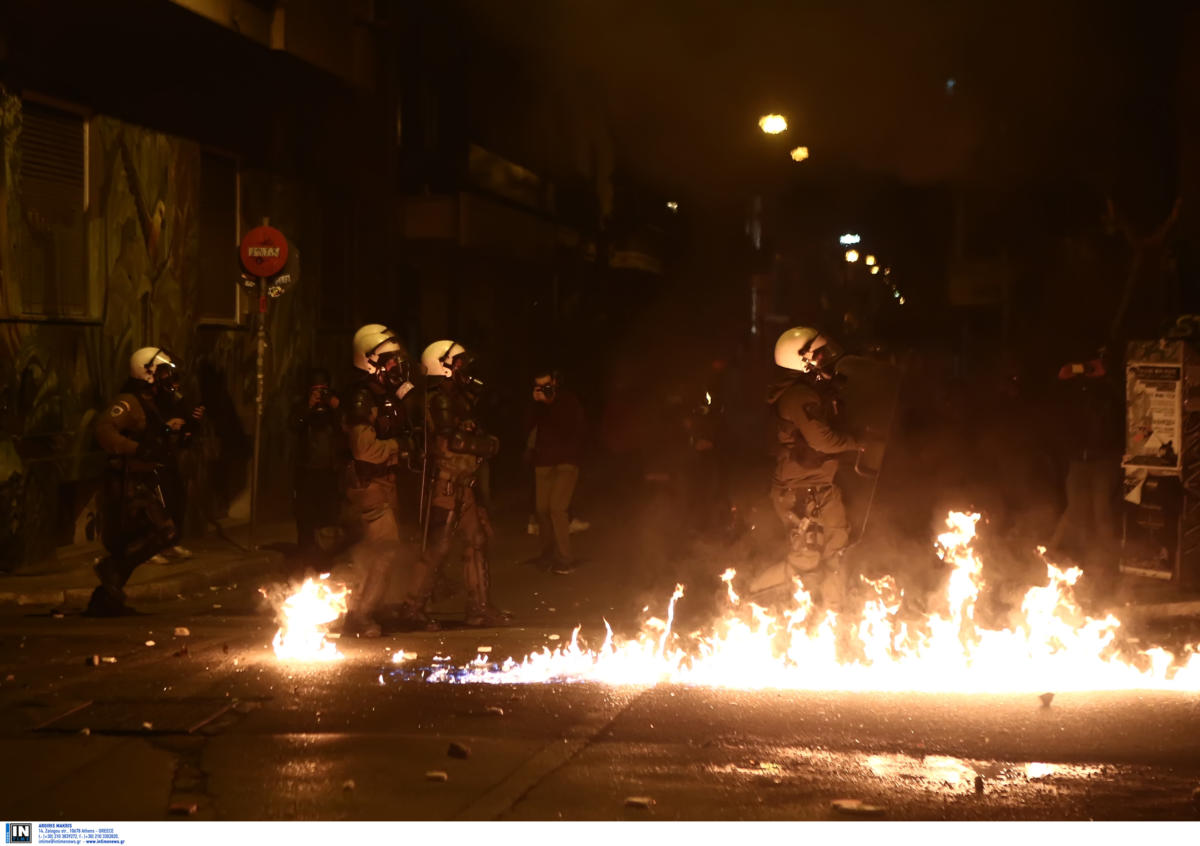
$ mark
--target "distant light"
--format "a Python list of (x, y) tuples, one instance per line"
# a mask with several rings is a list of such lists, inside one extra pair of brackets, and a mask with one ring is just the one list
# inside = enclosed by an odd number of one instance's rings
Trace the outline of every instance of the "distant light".
[(784, 132), (789, 127), (784, 116), (777, 114), (768, 114), (760, 118), (758, 124), (764, 133), (773, 135)]
[(667, 209), (673, 212), (677, 212), (679, 207), (677, 201), (668, 201), (666, 204)]
[(876, 275), (879, 273), (880, 269), (878, 266), (871, 266), (870, 271), (871, 275)]
[(845, 252), (845, 260), (850, 263), (856, 262), (859, 258), (859, 254), (857, 250), (853, 249), (850, 249)]
[(793, 161), (800, 162), (809, 158), (809, 149), (805, 146), (800, 146), (790, 150), (790, 155)]
[(903, 300), (903, 298), (898, 290), (894, 290), (893, 293), (894, 298), (898, 299), (899, 300)]
[(876, 257), (870, 254), (865, 257), (864, 263), (868, 266), (874, 267), (876, 264)]
[(861, 239), (860, 235), (856, 234), (848, 233), (840, 236), (839, 239), (839, 243), (843, 245), (851, 245), (859, 243)]
[(956, 78), (948, 78), (945, 83), (946, 93), (951, 95), (955, 92), (956, 84)]
[(891, 267), (885, 267), (883, 270), (884, 275), (886, 276), (890, 275), (891, 271)]
[(898, 303), (901, 305), (905, 305), (905, 298), (901, 295), (898, 299)]

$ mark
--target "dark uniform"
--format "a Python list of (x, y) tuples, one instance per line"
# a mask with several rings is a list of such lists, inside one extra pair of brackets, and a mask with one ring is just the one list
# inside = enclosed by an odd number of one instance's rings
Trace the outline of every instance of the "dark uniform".
[(164, 503), (157, 474), (168, 456), (168, 426), (156, 403), (153, 385), (131, 378), (108, 409), (100, 414), (95, 425), (95, 434), (100, 446), (109, 456), (100, 494), (101, 539), (109, 554), (94, 568), (101, 584), (92, 594), (87, 613), (100, 617), (126, 612), (124, 588), (136, 567), (169, 546), (175, 537), (175, 525)]
[(183, 420), (185, 424), (178, 430), (168, 430), (165, 442), (165, 453), (162, 464), (158, 469), (158, 478), (164, 503), (175, 526), (175, 532), (169, 547), (176, 546), (181, 543), (187, 518), (188, 504), (188, 488), (187, 479), (182, 467), (183, 449), (197, 432), (200, 424), (196, 417), (196, 407), (188, 403), (177, 393), (159, 393), (156, 397), (156, 404), (163, 419), (168, 420), (175, 418)]
[(416, 559), (416, 551), (406, 549), (400, 535), (398, 520), (398, 498), (396, 472), (412, 450), (406, 415), (399, 400), (375, 380), (365, 379), (354, 386), (348, 394), (348, 421), (346, 427), (351, 458), (347, 483), (347, 497), (360, 513), (363, 536), (352, 552), (354, 559), (364, 570), (363, 580), (355, 598), (352, 594), (348, 618), (349, 627), (372, 628), (375, 624), (393, 572), (402, 561)]
[(437, 574), (444, 563), (456, 532), (461, 529), (466, 542), (464, 554), (464, 584), (467, 595), (466, 621), (468, 625), (492, 625), (506, 621), (508, 617), (491, 607), (489, 600), (488, 542), (492, 532), (486, 508), (478, 496), (480, 470), (485, 461), (498, 453), (499, 440), (482, 432), (474, 418), (476, 395), (453, 378), (447, 378), (428, 392), (426, 422), (430, 439), (430, 459), (433, 465), (429, 520), (430, 547), (415, 571), (406, 606), (416, 615), (423, 615), (433, 592)]
[(787, 567), (802, 577), (820, 571), (818, 585), (825, 604), (835, 606), (840, 602), (844, 589), (840, 555), (849, 543), (849, 526), (841, 491), (834, 481), (839, 464), (838, 454), (864, 448), (865, 442), (842, 429), (837, 391), (832, 383), (797, 376), (775, 387), (769, 395), (777, 431), (777, 457), (771, 491), (772, 505), (788, 531)]

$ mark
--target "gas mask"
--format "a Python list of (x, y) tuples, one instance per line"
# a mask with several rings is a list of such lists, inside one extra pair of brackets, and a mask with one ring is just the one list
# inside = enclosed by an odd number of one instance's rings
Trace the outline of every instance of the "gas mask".
[(388, 352), (381, 355), (377, 364), (378, 372), (381, 382), (389, 391), (393, 392), (397, 399), (401, 399), (414, 387), (410, 378), (411, 365), (409, 361), (401, 357), (398, 352)]
[(153, 385), (157, 393), (178, 400), (182, 400), (182, 394), (180, 390), (177, 368), (173, 363), (161, 362), (155, 367)]

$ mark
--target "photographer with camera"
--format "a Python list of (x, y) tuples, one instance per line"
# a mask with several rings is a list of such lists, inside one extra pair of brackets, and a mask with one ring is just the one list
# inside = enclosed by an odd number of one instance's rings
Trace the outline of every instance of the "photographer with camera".
[(302, 554), (311, 558), (324, 558), (329, 551), (329, 541), (319, 541), (323, 531), (340, 525), (340, 473), (345, 464), (346, 445), (339, 409), (339, 399), (330, 386), (329, 372), (318, 368), (311, 371), (306, 396), (298, 402), (292, 414), (291, 428), (297, 439), (293, 483), (297, 540)]

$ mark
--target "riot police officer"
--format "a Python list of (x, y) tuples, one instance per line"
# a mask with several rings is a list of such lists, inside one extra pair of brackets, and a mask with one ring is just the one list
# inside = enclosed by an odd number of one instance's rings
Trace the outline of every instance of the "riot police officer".
[(410, 428), (402, 401), (414, 386), (409, 378), (410, 364), (403, 346), (385, 326), (374, 324), (360, 328), (353, 339), (354, 363), (362, 375), (348, 393), (344, 407), (351, 460), (347, 474), (347, 497), (361, 514), (362, 539), (351, 553), (364, 574), (358, 591), (351, 594), (344, 632), (376, 637), (381, 633), (379, 613), (392, 573), (405, 558), (415, 559), (415, 549), (409, 554), (401, 540), (397, 516), (398, 506), (396, 472), (414, 451)]
[(175, 357), (160, 347), (143, 347), (130, 356), (130, 375), (116, 399), (98, 416), (94, 431), (100, 447), (109, 456), (100, 491), (101, 539), (108, 553), (94, 568), (101, 584), (94, 590), (85, 613), (91, 616), (117, 616), (134, 613), (125, 603), (124, 587), (137, 567), (172, 544), (176, 535), (175, 525), (165, 505), (157, 474), (169, 459), (171, 436), (185, 431), (185, 421), (178, 417), (167, 418), (161, 409), (168, 406), (163, 400), (178, 393), (179, 376)]
[(824, 605), (837, 609), (845, 591), (842, 554), (849, 542), (849, 526), (841, 490), (835, 482), (839, 454), (867, 449), (868, 442), (847, 430), (842, 419), (834, 368), (844, 351), (816, 328), (800, 326), (781, 334), (775, 348), (775, 364), (792, 372), (770, 390), (768, 397), (776, 428), (776, 461), (771, 490), (772, 505), (788, 533), (788, 553), (781, 572), (763, 574), (752, 587), (752, 591), (772, 588), (773, 581), (790, 590), (791, 576), (800, 576), (807, 589), (816, 589)]
[(429, 456), (431, 467), (426, 523), (429, 540), (427, 551), (415, 571), (405, 608), (409, 623), (418, 624), (426, 620), (426, 608), (433, 592), (436, 575), (446, 559), (456, 532), (461, 531), (467, 544), (464, 553), (464, 581), (467, 594), (466, 625), (480, 628), (508, 623), (510, 615), (491, 606), (489, 599), (488, 541), (492, 532), (486, 508), (478, 495), (479, 474), (484, 462), (498, 454), (499, 440), (483, 431), (474, 415), (483, 385), (472, 373), (473, 358), (463, 345), (449, 339), (431, 343), (422, 354), (422, 363), (431, 381), (426, 393), (426, 426), (430, 441)]

